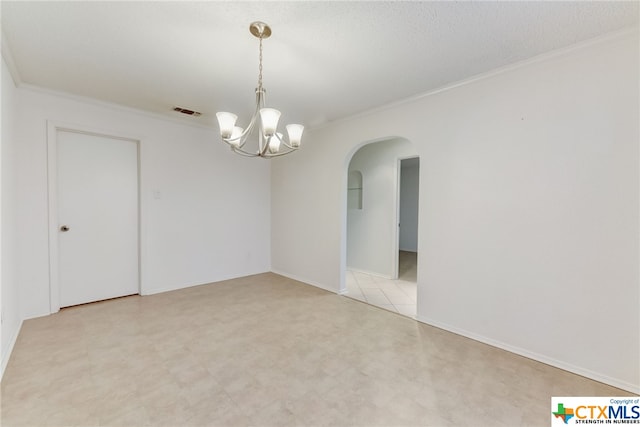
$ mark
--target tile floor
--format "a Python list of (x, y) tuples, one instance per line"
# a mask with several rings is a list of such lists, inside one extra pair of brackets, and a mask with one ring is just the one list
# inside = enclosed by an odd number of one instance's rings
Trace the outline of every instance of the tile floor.
[(1, 384), (1, 426), (13, 426), (425, 426), (549, 426), (551, 396), (625, 396), (629, 393), (513, 354), (272, 273), (268, 273), (149, 296), (135, 296), (65, 309), (54, 315), (25, 321)]
[(347, 296), (390, 311), (396, 312), (415, 319), (416, 312), (417, 286), (416, 280), (417, 274), (417, 253), (399, 251), (399, 275), (397, 280), (393, 280), (374, 275), (351, 270), (347, 270), (345, 283), (347, 288)]

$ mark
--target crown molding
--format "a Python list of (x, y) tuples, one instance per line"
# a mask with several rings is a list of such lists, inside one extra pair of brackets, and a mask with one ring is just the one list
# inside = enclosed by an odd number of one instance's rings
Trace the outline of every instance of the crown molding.
[(310, 129), (321, 129), (333, 125), (364, 117), (393, 108), (412, 103), (422, 99), (480, 81), (487, 79), (528, 66), (544, 62), (576, 52), (594, 46), (615, 42), (627, 38), (633, 38), (638, 42), (640, 34), (640, 26), (631, 26), (567, 46), (543, 53), (530, 58), (519, 61), (455, 82), (450, 83), (435, 89), (392, 102), (348, 116), (314, 126)]
[(35, 85), (25, 83), (21, 83), (18, 87), (20, 89), (66, 99), (77, 102), (96, 106), (115, 111), (144, 116), (156, 120), (171, 122), (177, 124), (198, 128), (210, 130), (215, 129), (213, 125), (202, 123), (195, 123), (188, 117), (173, 117), (168, 114), (166, 115), (123, 105), (90, 97), (73, 94), (68, 92), (55, 90)]
[(190, 121), (190, 118), (172, 117), (168, 114), (166, 115), (152, 112), (94, 98), (77, 95), (62, 91), (55, 90), (23, 82), (13, 57), (12, 51), (6, 40), (6, 35), (2, 32), (0, 38), (2, 56), (8, 68), (15, 85), (17, 88), (63, 98), (112, 110), (145, 116), (156, 120), (167, 121), (183, 125), (211, 130), (214, 126)]
[(165, 121), (187, 126), (205, 129), (214, 129), (213, 125), (201, 123), (195, 123), (188, 118), (176, 117), (171, 117), (168, 113), (166, 115), (136, 108), (130, 107), (85, 96), (77, 95), (68, 92), (60, 91), (26, 83), (23, 81), (13, 58), (13, 54), (7, 42), (7, 38), (3, 30), (0, 36), (0, 40), (2, 48), (2, 57), (17, 88), (67, 99), (108, 109), (132, 114), (136, 114), (158, 120)]
[(9, 70), (11, 76), (16, 87), (22, 83), (22, 79), (16, 66), (12, 52), (6, 40), (7, 39), (3, 30), (0, 35), (1, 43), (1, 53), (4, 60)]
[[(510, 64), (455, 82), (442, 86), (438, 88), (389, 103), (345, 117), (313, 126), (309, 126), (309, 130), (315, 130), (367, 116), (404, 105), (463, 86), (487, 79), (531, 65), (543, 62), (591, 47), (617, 41), (629, 37), (639, 38), (639, 26), (629, 27), (548, 52), (543, 53), (533, 57)], [(2, 34), (2, 55), (8, 67), (15, 84), (18, 88), (60, 97), (105, 108), (144, 116), (155, 119), (198, 128), (209, 129), (215, 129), (215, 125), (202, 123), (194, 123), (191, 118), (173, 117), (167, 114), (156, 113), (94, 98), (82, 96), (29, 84), (23, 83), (18, 70), (15, 64), (11, 50), (5, 40), (4, 32)]]

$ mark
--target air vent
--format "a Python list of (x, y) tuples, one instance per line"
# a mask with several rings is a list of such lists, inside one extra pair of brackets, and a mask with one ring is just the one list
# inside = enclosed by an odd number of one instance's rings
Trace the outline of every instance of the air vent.
[(173, 109), (175, 111), (184, 114), (196, 117), (203, 115), (199, 112), (184, 108), (175, 106)]

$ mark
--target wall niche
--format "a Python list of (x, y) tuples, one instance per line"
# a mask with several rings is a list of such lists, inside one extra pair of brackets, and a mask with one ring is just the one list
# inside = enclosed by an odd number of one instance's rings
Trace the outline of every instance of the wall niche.
[(362, 207), (363, 177), (361, 171), (354, 170), (349, 172), (348, 177), (348, 209), (357, 209), (361, 211)]

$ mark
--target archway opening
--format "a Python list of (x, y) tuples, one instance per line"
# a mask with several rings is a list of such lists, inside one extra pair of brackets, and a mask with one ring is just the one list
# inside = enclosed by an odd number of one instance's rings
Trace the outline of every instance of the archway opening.
[(417, 248), (419, 161), (414, 145), (405, 138), (389, 138), (362, 144), (353, 153), (345, 164), (346, 197), (343, 235), (344, 243), (341, 294), (395, 312), (412, 317), (416, 315), (417, 295)]

